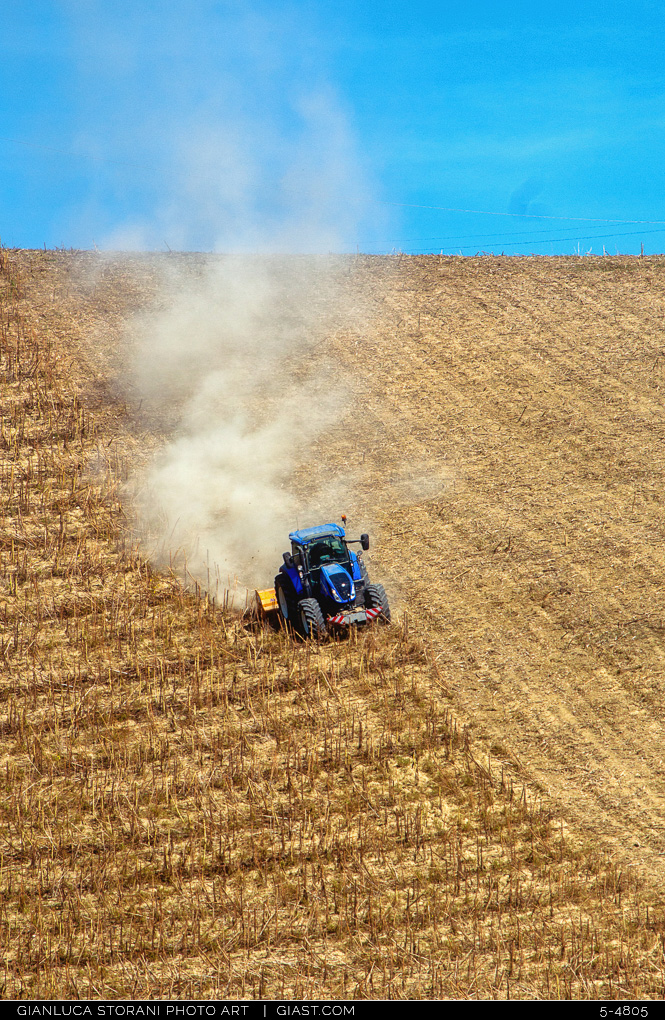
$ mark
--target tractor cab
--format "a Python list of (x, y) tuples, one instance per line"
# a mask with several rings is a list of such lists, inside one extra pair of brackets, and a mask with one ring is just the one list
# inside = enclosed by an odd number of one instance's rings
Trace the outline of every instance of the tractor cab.
[(357, 557), (349, 551), (346, 541), (344, 529), (334, 523), (324, 526), (301, 530), (290, 534), (292, 549), (291, 557), (285, 556), (285, 566), (288, 571), (291, 564), (298, 571), (305, 589), (310, 588), (312, 596), (318, 599), (329, 599), (335, 602), (349, 602), (355, 598), (353, 579), (355, 566), (358, 573)]
[(343, 540), (336, 536), (332, 535), (324, 538), (315, 540), (310, 545), (305, 547), (305, 554), (307, 567), (311, 571), (318, 569), (325, 564), (336, 563), (349, 567), (351, 563), (349, 550)]

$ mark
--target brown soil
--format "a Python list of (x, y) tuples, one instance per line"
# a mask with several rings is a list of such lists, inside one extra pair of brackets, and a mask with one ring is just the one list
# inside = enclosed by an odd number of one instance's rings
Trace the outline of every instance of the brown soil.
[(370, 343), (375, 364), (370, 411), (387, 441), (367, 456), (369, 491), (411, 459), (426, 480), (449, 472), (451, 480), (440, 494), (386, 507), (382, 515), (381, 561), (401, 585), (402, 601), (417, 627), (424, 620), (438, 651), (439, 668), (473, 730), (489, 746), (509, 749), (525, 770), (570, 819), (623, 854), (662, 887), (665, 861), (665, 769), (663, 758), (665, 671), (665, 392), (665, 259), (440, 258), (403, 259), (389, 274), (370, 264), (364, 278), (385, 310)]
[[(131, 507), (121, 505), (122, 481), (164, 437), (157, 426), (136, 414), (115, 381), (124, 321), (156, 296), (155, 258), (103, 259), (90, 253), (3, 252), (2, 257), (2, 546), (0, 550), (0, 703), (3, 842), (0, 851), (5, 996), (485, 997), (662, 997), (663, 991), (665, 808), (662, 690), (665, 685), (663, 426), (665, 258), (350, 258), (349, 286), (372, 312), (370, 324), (329, 338), (339, 360), (362, 378), (349, 420), (320, 441), (307, 471), (353, 478), (349, 518), (373, 533), (372, 574), (386, 582), (399, 623), (335, 645), (308, 647), (266, 630), (248, 630), (241, 619), (151, 569), (131, 543)], [(178, 256), (187, 272), (197, 273), (203, 257)]]

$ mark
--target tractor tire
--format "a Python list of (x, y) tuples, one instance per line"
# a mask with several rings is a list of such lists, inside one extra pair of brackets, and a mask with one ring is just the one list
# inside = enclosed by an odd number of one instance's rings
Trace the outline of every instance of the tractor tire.
[(327, 632), (325, 620), (317, 599), (307, 598), (300, 601), (298, 606), (300, 627), (299, 631), (303, 637), (319, 641), (324, 640), (327, 636)]
[(298, 603), (289, 581), (284, 579), (282, 575), (275, 576), (275, 591), (279, 607), (280, 614), (285, 626), (299, 630)]
[(384, 587), (380, 584), (368, 584), (365, 589), (365, 603), (368, 608), (379, 608), (381, 611), (381, 618), (384, 622), (389, 623), (391, 619), (390, 609), (388, 599)]

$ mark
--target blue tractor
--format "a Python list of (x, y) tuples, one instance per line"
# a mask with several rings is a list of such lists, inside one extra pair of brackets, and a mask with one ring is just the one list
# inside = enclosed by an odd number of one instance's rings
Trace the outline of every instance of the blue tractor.
[[(390, 608), (383, 585), (370, 583), (361, 552), (369, 548), (369, 536), (364, 534), (357, 540), (346, 539), (344, 527), (331, 523), (290, 533), (291, 551), (283, 554), (284, 561), (276, 578), (274, 591), (256, 592), (263, 610), (279, 612), (284, 622), (304, 638), (324, 639), (330, 630), (381, 620), (390, 622)], [(357, 553), (348, 547), (358, 543), (362, 548)]]

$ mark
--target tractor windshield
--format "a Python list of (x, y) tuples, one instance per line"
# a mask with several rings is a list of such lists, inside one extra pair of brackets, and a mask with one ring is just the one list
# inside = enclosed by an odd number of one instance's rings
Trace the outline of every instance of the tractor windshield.
[(328, 536), (312, 543), (308, 550), (309, 568), (313, 569), (332, 562), (343, 564), (349, 564), (349, 555), (345, 544), (340, 538), (333, 536)]

